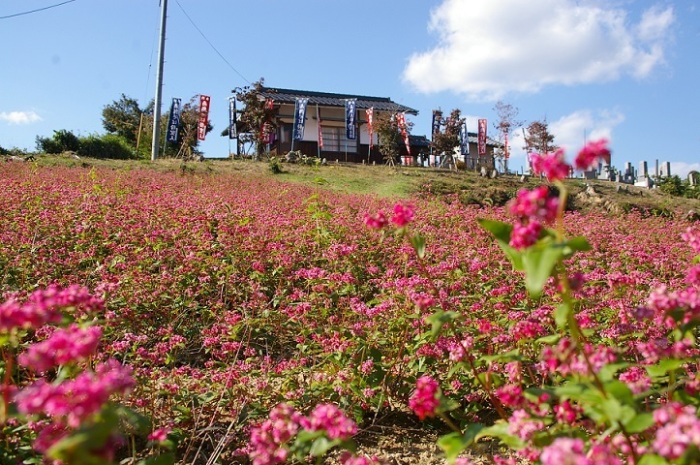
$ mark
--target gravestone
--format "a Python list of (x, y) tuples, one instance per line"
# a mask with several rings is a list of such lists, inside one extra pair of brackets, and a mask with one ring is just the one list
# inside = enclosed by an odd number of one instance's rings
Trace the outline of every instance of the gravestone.
[(688, 181), (690, 186), (696, 186), (700, 185), (700, 172), (696, 171), (690, 171), (688, 174)]

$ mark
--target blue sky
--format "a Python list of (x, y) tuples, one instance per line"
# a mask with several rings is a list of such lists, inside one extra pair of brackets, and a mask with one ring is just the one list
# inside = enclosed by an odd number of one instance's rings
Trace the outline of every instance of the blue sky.
[[(464, 0), (358, 0), (350, 1), (326, 0), (169, 0), (163, 96), (165, 112), (172, 97), (189, 98), (201, 93), (212, 97), (210, 118), (215, 127), (200, 148), (210, 157), (227, 155), (230, 141), (218, 135), (227, 125), (227, 99), (232, 89), (264, 78), (267, 86), (385, 97), (418, 110), (418, 116), (409, 116), (415, 135), (429, 135), (432, 109), (460, 109), (473, 132), (478, 118), (489, 119), (489, 136), (495, 136), (495, 103), (500, 100), (516, 107), (525, 123), (546, 118), (556, 142), (572, 155), (587, 139), (610, 138), (615, 166), (622, 167), (626, 161), (672, 162), (672, 174), (685, 175), (689, 169), (700, 169), (700, 10), (695, 0), (494, 0), (479, 2)], [(67, 129), (81, 135), (103, 132), (100, 110), (124, 93), (144, 105), (154, 96), (160, 7), (158, 0), (74, 0), (57, 7), (30, 14), (0, 19), (0, 147), (35, 150), (35, 136), (51, 136), (54, 129)], [(6, 0), (0, 3), (0, 18), (50, 6), (67, 0)], [(521, 134), (516, 131), (510, 167), (516, 170), (526, 163)]]

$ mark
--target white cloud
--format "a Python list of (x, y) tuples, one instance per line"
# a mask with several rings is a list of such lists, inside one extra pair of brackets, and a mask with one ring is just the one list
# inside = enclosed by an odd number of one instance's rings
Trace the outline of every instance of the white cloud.
[[(614, 128), (626, 120), (624, 114), (615, 109), (606, 109), (595, 111), (584, 109), (569, 114), (548, 123), (549, 130), (554, 137), (554, 144), (565, 149), (567, 158), (570, 162), (585, 142), (605, 138), (612, 142), (614, 138), (613, 134)], [(522, 129), (513, 133), (510, 143), (513, 168), (517, 169), (520, 164), (525, 164), (526, 154), (523, 148), (525, 144)], [(616, 163), (614, 151), (613, 152), (613, 164)]]
[(32, 111), (12, 111), (10, 112), (0, 112), (0, 121), (4, 121), (11, 124), (29, 124), (43, 120), (36, 112)]
[(625, 116), (617, 110), (602, 110), (595, 112), (588, 110), (579, 110), (550, 123), (549, 126), (550, 131), (555, 137), (554, 141), (556, 145), (565, 149), (571, 157), (573, 151), (577, 151), (583, 146), (586, 141), (596, 140), (605, 138), (612, 142), (613, 136), (613, 129), (625, 120)]
[(691, 171), (696, 171), (700, 172), (700, 163), (695, 163), (677, 162), (671, 161), (671, 175), (678, 175), (682, 180), (687, 179), (688, 173)]
[(469, 2), (461, 0), (445, 0), (431, 14), (429, 29), (439, 36), (439, 42), (433, 49), (412, 55), (404, 71), (404, 79), (418, 90), (426, 93), (450, 91), (483, 100), (496, 100), (510, 92), (534, 93), (546, 86), (555, 84), (572, 85), (617, 80), (623, 73), (643, 78), (664, 61), (664, 53), (675, 17), (672, 7), (663, 8), (654, 6), (646, 10), (637, 24), (631, 24), (626, 10), (590, 0), (500, 0), (496, 2)]

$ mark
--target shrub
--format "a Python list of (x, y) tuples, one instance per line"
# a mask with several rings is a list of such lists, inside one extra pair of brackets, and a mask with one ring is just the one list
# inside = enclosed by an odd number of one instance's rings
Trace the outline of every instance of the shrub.
[(111, 134), (101, 136), (91, 135), (80, 140), (80, 146), (78, 153), (82, 156), (95, 158), (112, 159), (128, 159), (138, 157), (134, 151), (123, 137)]
[(63, 129), (61, 130), (54, 130), (53, 138), (49, 138), (37, 136), (36, 139), (37, 150), (50, 154), (56, 154), (68, 151), (78, 152), (80, 145), (80, 141), (78, 137), (70, 131)]

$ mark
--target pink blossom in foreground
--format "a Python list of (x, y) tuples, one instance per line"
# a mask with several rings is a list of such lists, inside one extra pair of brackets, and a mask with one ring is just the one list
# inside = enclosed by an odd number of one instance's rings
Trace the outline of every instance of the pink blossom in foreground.
[(409, 406), (419, 418), (422, 420), (428, 417), (433, 417), (437, 412), (440, 402), (438, 397), (439, 393), (439, 383), (430, 376), (425, 375), (419, 378), (416, 383), (416, 388), (413, 394), (409, 400)]
[(96, 351), (102, 332), (101, 327), (95, 326), (82, 329), (76, 323), (66, 328), (57, 329), (47, 340), (31, 345), (27, 351), (19, 356), (18, 360), (21, 365), (31, 368), (38, 372), (43, 372), (55, 366), (85, 359), (89, 357)]
[(557, 438), (548, 446), (543, 449), (540, 459), (542, 465), (589, 465), (590, 463), (585, 454), (583, 440), (578, 438)]
[(532, 221), (533, 220), (548, 223), (554, 221), (557, 215), (559, 205), (559, 201), (558, 197), (549, 195), (549, 190), (547, 186), (539, 186), (531, 190), (520, 189), (517, 194), (515, 199), (509, 204), (509, 211), (512, 215), (524, 220)]
[(382, 229), (388, 225), (388, 221), (384, 212), (378, 211), (375, 215), (371, 215), (368, 213), (366, 213), (363, 220), (365, 225), (371, 228), (376, 229)]
[(414, 216), (414, 211), (412, 207), (399, 204), (396, 204), (393, 209), (392, 223), (399, 227), (404, 227), (413, 220)]
[(381, 461), (375, 456), (371, 457), (355, 455), (347, 451), (346, 451), (341, 454), (340, 459), (339, 459), (342, 465), (378, 465)]
[(300, 422), (304, 428), (310, 431), (325, 431), (329, 439), (348, 439), (357, 433), (357, 426), (353, 421), (346, 417), (343, 411), (333, 404), (320, 404), (307, 417)]
[(526, 224), (516, 223), (511, 234), (509, 245), (516, 249), (524, 249), (533, 245), (536, 243), (544, 227), (538, 221), (532, 221)]
[(677, 402), (673, 402), (654, 411), (654, 419), (661, 427), (657, 430), (655, 438), (652, 444), (652, 448), (656, 453), (669, 460), (673, 460), (681, 457), (690, 446), (700, 447), (700, 420), (697, 416), (695, 407), (691, 406), (685, 406)]
[(553, 152), (545, 154), (530, 153), (530, 159), (534, 173), (538, 175), (543, 174), (551, 182), (565, 179), (569, 175), (571, 167), (564, 161), (564, 150), (560, 148)]
[(42, 379), (30, 385), (16, 394), (15, 399), (19, 412), (26, 414), (45, 414), (55, 419), (64, 419), (69, 427), (75, 428), (98, 412), (113, 394), (123, 394), (133, 387), (135, 383), (131, 375), (131, 368), (123, 366), (113, 359), (97, 366), (95, 372), (83, 372), (73, 379), (65, 381), (59, 384), (50, 384)]
[(162, 442), (166, 440), (171, 429), (167, 428), (159, 428), (154, 431), (148, 436), (148, 440), (156, 442)]
[(611, 152), (608, 147), (608, 140), (603, 138), (599, 140), (587, 143), (578, 153), (574, 161), (575, 169), (583, 171), (589, 169), (600, 159), (610, 163)]
[(291, 406), (287, 404), (279, 404), (270, 413), (269, 418), (257, 426), (252, 428), (251, 432), (249, 450), (249, 455), (254, 465), (272, 465), (285, 462), (289, 452), (285, 445), (299, 432), (302, 416)]
[(681, 236), (683, 240), (687, 242), (695, 252), (695, 253), (700, 254), (700, 230), (695, 230), (691, 227), (688, 227), (685, 232)]

